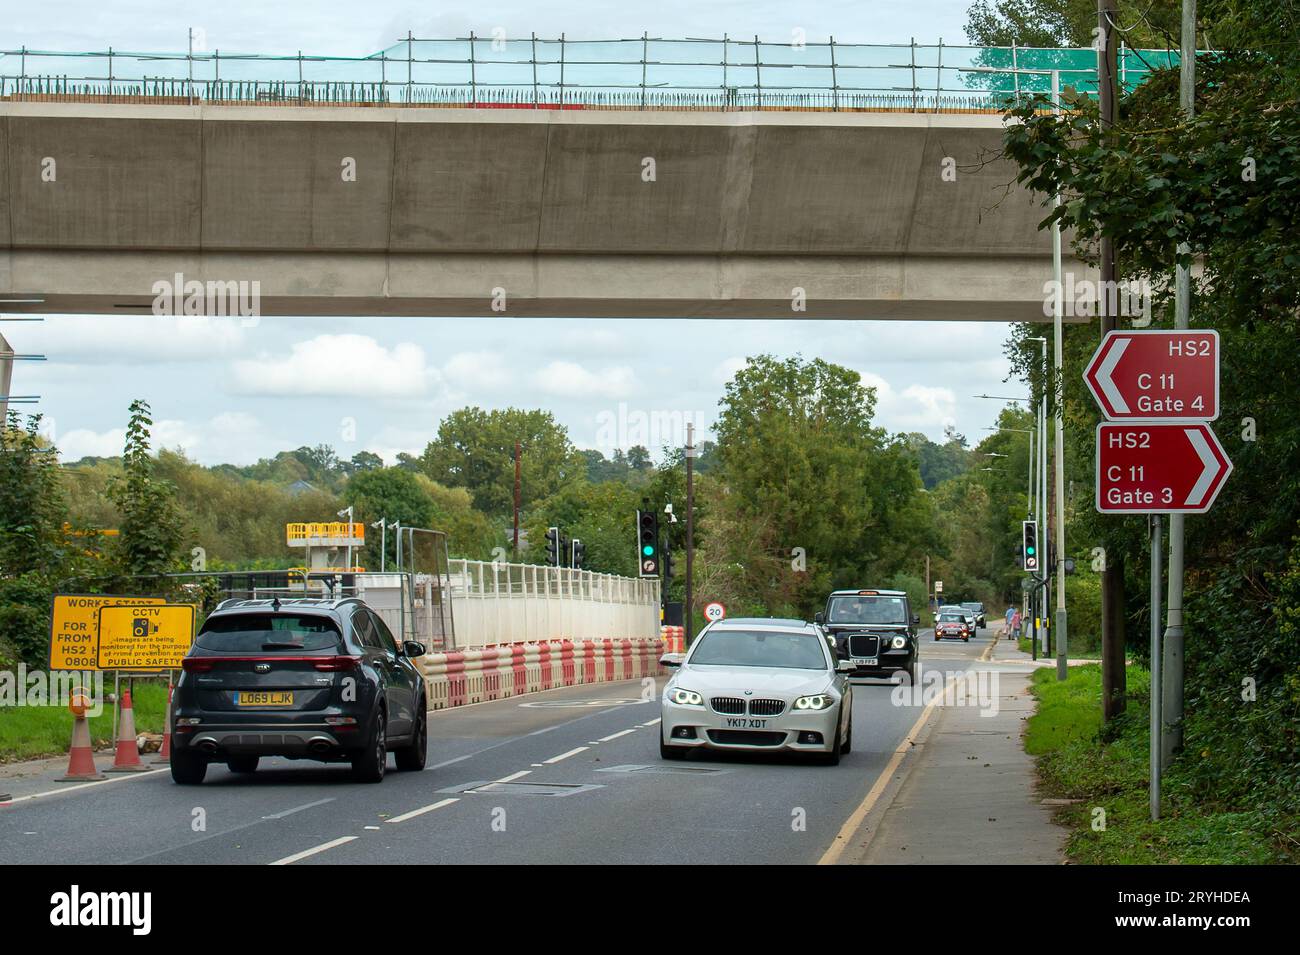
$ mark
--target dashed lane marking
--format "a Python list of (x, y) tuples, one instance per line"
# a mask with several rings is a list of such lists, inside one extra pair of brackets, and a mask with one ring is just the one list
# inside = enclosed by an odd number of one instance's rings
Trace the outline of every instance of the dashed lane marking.
[(385, 822), (389, 824), (400, 823), (457, 802), (458, 798), (447, 798), (434, 803), (388, 819)]
[(495, 781), (499, 783), (507, 783), (527, 775), (531, 774), (531, 770), (521, 770)]
[(635, 732), (635, 728), (631, 728), (618, 732), (599, 738), (599, 742), (606, 742), (631, 734)]
[(333, 797), (323, 799), (262, 817), (263, 820), (278, 820), (302, 811), (326, 804), (334, 801)]
[(543, 761), (547, 765), (554, 764), (587, 750), (590, 747), (584, 746), (580, 746), (559, 755)]
[(268, 864), (276, 866), (289, 865), (309, 857), (356, 840), (358, 836), (344, 836), (280, 859)]
[(656, 718), (656, 719), (646, 722), (639, 724), (640, 726), (645, 727), (649, 727), (657, 725), (661, 722), (661, 718)]

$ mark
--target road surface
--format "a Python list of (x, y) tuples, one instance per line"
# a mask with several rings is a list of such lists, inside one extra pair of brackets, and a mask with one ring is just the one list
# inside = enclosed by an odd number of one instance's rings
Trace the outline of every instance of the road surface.
[[(853, 750), (837, 767), (815, 765), (793, 756), (697, 753), (685, 762), (663, 762), (657, 752), (660, 678), (652, 695), (637, 681), (574, 687), (431, 713), (429, 763), (417, 774), (391, 771), (379, 786), (353, 783), (347, 766), (264, 758), (256, 775), (238, 776), (215, 764), (202, 787), (177, 787), (165, 770), (65, 789), (45, 778), (0, 785), (15, 798), (0, 810), (0, 863), (332, 864), (347, 863), (815, 863), (822, 859), (878, 782), (925, 707), (895, 704), (891, 685), (875, 680), (854, 683)], [(989, 630), (969, 642), (934, 642), (930, 631), (922, 632), (922, 666), (950, 675), (966, 672), (989, 646)], [(896, 761), (891, 773), (895, 780), (908, 769)]]

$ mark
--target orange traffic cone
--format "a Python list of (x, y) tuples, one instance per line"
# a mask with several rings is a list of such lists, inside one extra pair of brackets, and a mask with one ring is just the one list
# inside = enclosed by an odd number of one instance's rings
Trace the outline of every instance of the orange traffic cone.
[(121, 701), (117, 742), (114, 763), (106, 772), (137, 772), (148, 771), (148, 767), (144, 766), (140, 758), (134, 722), (133, 709), (130, 690), (123, 692)]
[(57, 781), (75, 781), (98, 780), (106, 778), (95, 765), (90, 733), (85, 714), (89, 702), (84, 695), (76, 694), (70, 702), (69, 707), (74, 716), (74, 726), (71, 741), (68, 770), (64, 776), (59, 777)]
[(173, 688), (169, 682), (167, 708), (165, 716), (164, 732), (160, 749), (158, 754), (151, 762), (156, 765), (170, 763), (171, 739), (171, 705)]

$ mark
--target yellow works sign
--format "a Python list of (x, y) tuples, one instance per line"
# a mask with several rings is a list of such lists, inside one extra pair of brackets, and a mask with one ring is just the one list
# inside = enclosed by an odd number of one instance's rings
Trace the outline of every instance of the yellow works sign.
[(99, 609), (99, 644), (97, 668), (105, 670), (157, 670), (179, 668), (193, 641), (195, 616), (195, 607), (188, 605), (154, 605), (150, 606), (106, 606)]
[(99, 610), (106, 606), (137, 605), (161, 605), (166, 602), (160, 598), (80, 595), (56, 595), (53, 600), (49, 665), (51, 670), (98, 670), (99, 640)]

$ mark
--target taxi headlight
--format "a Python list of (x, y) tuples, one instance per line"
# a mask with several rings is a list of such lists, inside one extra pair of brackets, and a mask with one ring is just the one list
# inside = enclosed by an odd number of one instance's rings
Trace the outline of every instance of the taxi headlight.
[(684, 688), (674, 688), (670, 693), (670, 699), (678, 705), (699, 706), (703, 705), (703, 699), (700, 693)]
[(803, 696), (796, 699), (793, 704), (793, 709), (805, 711), (812, 710), (823, 710), (835, 704), (834, 698), (828, 694), (814, 694), (816, 695)]
[(906, 645), (907, 641), (905, 637), (901, 635), (893, 637), (892, 644), (893, 649), (903, 649)]

